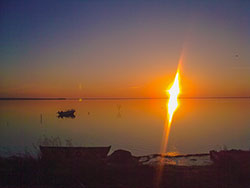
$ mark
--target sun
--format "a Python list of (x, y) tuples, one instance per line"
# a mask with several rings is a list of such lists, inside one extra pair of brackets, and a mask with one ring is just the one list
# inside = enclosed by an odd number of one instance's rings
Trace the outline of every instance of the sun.
[(170, 89), (165, 91), (169, 94), (168, 109), (168, 126), (170, 126), (172, 121), (173, 115), (176, 110), (177, 109), (179, 104), (178, 103), (178, 97), (180, 93), (180, 84), (179, 73), (179, 69), (178, 69), (173, 83)]

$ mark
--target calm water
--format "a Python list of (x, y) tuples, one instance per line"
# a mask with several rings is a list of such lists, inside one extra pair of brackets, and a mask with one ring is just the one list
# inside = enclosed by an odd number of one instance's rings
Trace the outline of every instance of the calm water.
[[(34, 152), (33, 144), (37, 145), (46, 138), (54, 138), (59, 137), (63, 146), (68, 139), (74, 146), (105, 146), (112, 145), (112, 150), (119, 149), (125, 149), (130, 151), (135, 155), (143, 155), (155, 153), (159, 153), (160, 149), (166, 113), (166, 100), (158, 100), (92, 100), (79, 102), (77, 101), (0, 101), (0, 155), (7, 155), (22, 152), (26, 150)], [(209, 100), (181, 99), (179, 108), (174, 116), (169, 139), (168, 151), (183, 153), (194, 153), (207, 152), (213, 149), (220, 149), (226, 146), (229, 149), (233, 148), (238, 149), (250, 149), (250, 99), (229, 99)], [(72, 119), (58, 119), (55, 113), (59, 110), (66, 110), (72, 108), (76, 110), (76, 118)]]

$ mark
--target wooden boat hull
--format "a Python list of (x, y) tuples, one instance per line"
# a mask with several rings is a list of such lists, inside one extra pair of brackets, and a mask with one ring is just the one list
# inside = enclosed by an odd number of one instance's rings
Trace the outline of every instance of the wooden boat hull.
[(64, 161), (71, 160), (89, 160), (87, 161), (96, 160), (103, 160), (107, 158), (107, 154), (109, 153), (111, 146), (105, 147), (56, 147), (44, 146), (40, 146), (41, 156), (43, 160), (53, 160), (57, 161), (60, 160)]

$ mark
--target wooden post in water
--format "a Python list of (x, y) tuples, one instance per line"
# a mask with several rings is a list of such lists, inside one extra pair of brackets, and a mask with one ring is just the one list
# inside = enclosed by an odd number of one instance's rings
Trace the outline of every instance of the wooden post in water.
[(42, 114), (40, 114), (40, 124), (44, 123), (43, 122)]

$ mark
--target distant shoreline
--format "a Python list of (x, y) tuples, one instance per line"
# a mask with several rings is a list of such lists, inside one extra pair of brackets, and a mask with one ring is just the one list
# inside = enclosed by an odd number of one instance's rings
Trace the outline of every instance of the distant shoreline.
[[(59, 97), (61, 98), (0, 98), (0, 100), (80, 100), (78, 99), (87, 100), (145, 100), (162, 99), (169, 99), (166, 97), (154, 97), (156, 98), (148, 97), (137, 97), (139, 98), (133, 97), (100, 97), (96, 97), (90, 98), (92, 97), (86, 98), (65, 98)], [(237, 96), (233, 97), (181, 97), (178, 99), (250, 99), (250, 96), (241, 97)]]

